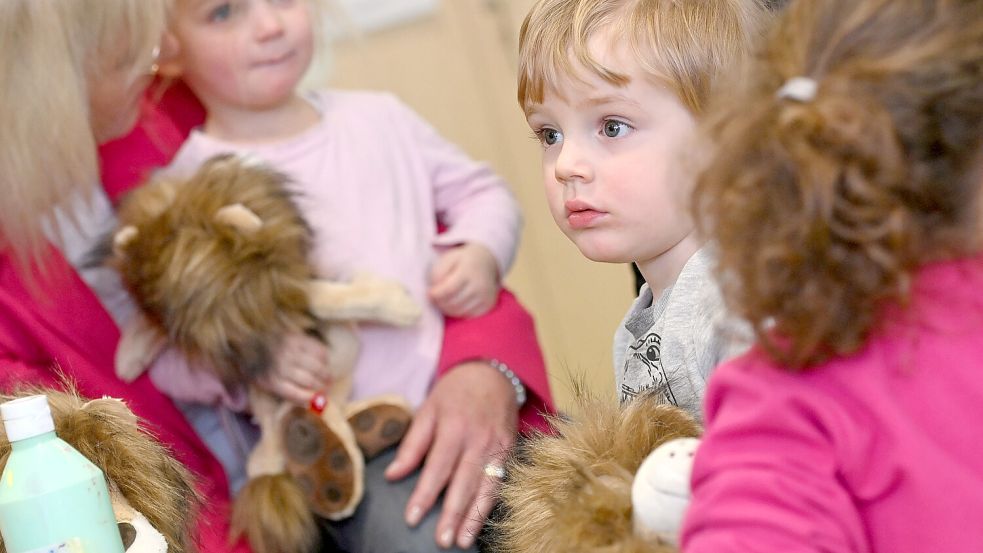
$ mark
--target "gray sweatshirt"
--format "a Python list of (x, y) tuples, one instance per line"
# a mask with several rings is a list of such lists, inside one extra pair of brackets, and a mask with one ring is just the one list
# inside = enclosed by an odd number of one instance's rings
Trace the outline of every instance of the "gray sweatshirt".
[(687, 262), (674, 283), (665, 289), (655, 302), (648, 284), (644, 285), (614, 336), (614, 361), (617, 388), (622, 403), (651, 390), (662, 395), (667, 402), (683, 408), (702, 421), (702, 402), (708, 376), (717, 364), (744, 351), (750, 343), (750, 335), (746, 326), (726, 317), (723, 301), (718, 287), (711, 273), (712, 257), (707, 247), (696, 252)]

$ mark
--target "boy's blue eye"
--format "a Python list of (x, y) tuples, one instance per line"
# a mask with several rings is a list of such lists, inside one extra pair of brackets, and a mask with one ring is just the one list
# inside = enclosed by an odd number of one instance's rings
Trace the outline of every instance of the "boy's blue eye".
[(544, 144), (549, 146), (554, 145), (559, 142), (562, 138), (562, 134), (558, 130), (550, 128), (543, 128), (540, 132), (540, 138), (543, 143)]
[(604, 120), (603, 127), (603, 131), (606, 136), (612, 138), (622, 137), (632, 130), (632, 127), (626, 123), (622, 121), (612, 119)]

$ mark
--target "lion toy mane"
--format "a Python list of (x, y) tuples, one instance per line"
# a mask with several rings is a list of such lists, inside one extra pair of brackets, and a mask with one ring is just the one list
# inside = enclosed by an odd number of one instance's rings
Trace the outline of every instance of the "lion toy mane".
[[(260, 429), (260, 439), (247, 462), (248, 482), (235, 499), (232, 524), (233, 539), (244, 534), (256, 553), (301, 553), (315, 549), (319, 536), (314, 515), (338, 521), (352, 514), (363, 496), (364, 461), (398, 442), (410, 423), (412, 412), (404, 399), (391, 395), (348, 404), (358, 347), (355, 323), (362, 321), (406, 326), (414, 323), (422, 311), (400, 284), (362, 275), (345, 284), (318, 278), (309, 259), (313, 233), (290, 196), (287, 176), (250, 159), (225, 154), (208, 160), (190, 179), (158, 178), (128, 194), (120, 207), (118, 229), (103, 245), (102, 254), (118, 272), (143, 313), (131, 324), (125, 325), (117, 353), (117, 372), (124, 380), (134, 380), (167, 345), (179, 349), (194, 369), (211, 371), (229, 390), (248, 385), (250, 409)], [(302, 333), (322, 339), (330, 348), (332, 383), (324, 405), (296, 406), (266, 393), (254, 384), (269, 372), (279, 346), (289, 333)]]
[(577, 414), (550, 418), (552, 432), (536, 434), (520, 444), (507, 463), (507, 477), (501, 490), (500, 519), (493, 524), (494, 550), (501, 553), (676, 553), (679, 526), (689, 497), (689, 476), (701, 426), (679, 407), (664, 404), (659, 394), (651, 393), (640, 396), (624, 406), (589, 396), (581, 383), (575, 387)]
[[(186, 468), (171, 456), (170, 452), (141, 428), (137, 418), (120, 399), (105, 398), (88, 400), (79, 396), (73, 385), (66, 383), (66, 391), (38, 388), (20, 390), (13, 394), (0, 394), (0, 403), (38, 394), (46, 395), (58, 437), (73, 447), (103, 471), (107, 480), (114, 512), (127, 553), (194, 553), (198, 551), (191, 533), (201, 502), (193, 478)], [(0, 471), (4, 467), (11, 452), (11, 445), (5, 433), (0, 432)], [(6, 549), (0, 540), (0, 553), (5, 553)]]

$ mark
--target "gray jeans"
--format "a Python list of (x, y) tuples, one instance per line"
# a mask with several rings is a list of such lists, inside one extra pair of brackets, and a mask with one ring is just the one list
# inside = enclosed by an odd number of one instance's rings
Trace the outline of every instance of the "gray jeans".
[[(415, 473), (400, 481), (392, 483), (385, 479), (384, 471), (395, 455), (394, 448), (366, 463), (364, 496), (354, 515), (346, 520), (337, 522), (323, 521), (322, 527), (325, 534), (335, 541), (342, 550), (349, 553), (433, 553), (447, 551), (477, 553), (478, 548), (442, 550), (437, 547), (435, 538), (440, 509), (439, 503), (427, 514), (416, 528), (409, 528), (404, 521), (405, 507), (420, 474)], [(237, 492), (246, 481), (245, 464), (249, 452), (258, 439), (258, 429), (245, 417), (225, 409), (195, 404), (179, 404), (181, 409), (198, 434), (224, 467), (233, 493)], [(325, 544), (324, 553), (335, 551), (329, 544)]]

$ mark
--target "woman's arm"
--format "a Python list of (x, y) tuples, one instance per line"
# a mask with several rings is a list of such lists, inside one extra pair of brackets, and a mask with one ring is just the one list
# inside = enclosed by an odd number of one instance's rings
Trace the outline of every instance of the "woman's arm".
[(495, 307), (483, 316), (465, 319), (447, 318), (443, 345), (438, 366), (439, 379), (464, 362), (496, 359), (510, 368), (521, 380), (527, 392), (527, 399), (519, 414), (519, 432), (548, 429), (543, 414), (553, 414), (555, 409), (542, 352), (536, 336), (534, 322), (531, 316), (510, 291), (503, 289), (500, 293)]

